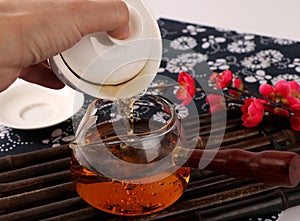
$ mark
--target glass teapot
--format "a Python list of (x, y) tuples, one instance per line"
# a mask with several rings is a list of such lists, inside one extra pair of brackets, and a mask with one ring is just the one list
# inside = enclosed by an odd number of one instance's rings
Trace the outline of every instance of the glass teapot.
[[(77, 131), (75, 142), (70, 146), (74, 149), (71, 161), (71, 169), (78, 194), (87, 202), (94, 207), (109, 213), (129, 216), (149, 214), (163, 209), (174, 203), (183, 193), (189, 181), (190, 171), (189, 167), (173, 166), (172, 162), (172, 151), (183, 142), (181, 135), (181, 125), (173, 105), (165, 99), (157, 96), (145, 95), (128, 103), (118, 103), (106, 100), (98, 99), (91, 103)], [(129, 106), (130, 114), (125, 114), (119, 111), (124, 109)]]

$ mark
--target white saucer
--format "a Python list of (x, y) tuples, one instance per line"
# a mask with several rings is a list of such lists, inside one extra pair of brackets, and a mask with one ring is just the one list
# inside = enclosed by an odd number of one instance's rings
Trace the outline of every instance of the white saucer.
[(66, 120), (75, 114), (82, 106), (84, 102), (84, 95), (66, 86), (62, 89), (58, 90), (50, 89), (18, 79), (18, 80), (6, 90), (0, 93), (0, 123), (11, 128), (28, 130), (31, 129), (39, 129), (55, 125)]
[(294, 206), (296, 207), (292, 207), (286, 210), (281, 213), (279, 218), (278, 221), (299, 221), (300, 211), (300, 206)]

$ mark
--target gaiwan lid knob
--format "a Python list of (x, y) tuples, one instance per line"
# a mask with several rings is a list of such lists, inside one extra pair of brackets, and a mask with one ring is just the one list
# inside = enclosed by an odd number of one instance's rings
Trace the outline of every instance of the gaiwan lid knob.
[(161, 61), (162, 47), (162, 41), (158, 25), (155, 19), (143, 1), (129, 0), (124, 0), (128, 7), (130, 15), (129, 25), (130, 33), (128, 38), (124, 40), (114, 39), (105, 32), (101, 32), (93, 33), (84, 37), (74, 46), (49, 60), (51, 67), (58, 77), (68, 85), (78, 90), (95, 97), (112, 100), (128, 98), (138, 94), (147, 88), (156, 75), (158, 69)]

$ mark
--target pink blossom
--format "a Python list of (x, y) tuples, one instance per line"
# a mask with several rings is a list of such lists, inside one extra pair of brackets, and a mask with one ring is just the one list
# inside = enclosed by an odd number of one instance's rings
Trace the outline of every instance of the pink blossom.
[(258, 125), (259, 125), (262, 120), (264, 115), (264, 111), (263, 100), (253, 98), (249, 98), (245, 100), (245, 104), (243, 105), (241, 111), (242, 109), (243, 114), (242, 118), (243, 122), (243, 125), (247, 127), (254, 127)]
[(290, 107), (292, 114), (292, 115), (290, 119), (290, 123), (292, 128), (293, 129), (297, 131), (300, 131), (300, 104), (296, 104), (292, 106), (291, 105), (291, 109)]
[(290, 106), (292, 106), (300, 103), (300, 100), (299, 99), (295, 97), (290, 96), (286, 98), (288, 106), (292, 107)]
[(209, 79), (209, 82), (212, 83), (216, 83), (217, 79), (219, 75), (219, 73), (217, 72), (213, 72)]
[(300, 116), (291, 116), (290, 121), (291, 128), (296, 131), (300, 131)]
[(226, 106), (224, 97), (220, 95), (215, 94), (211, 94), (207, 96), (206, 100), (207, 104), (208, 102), (210, 106), (210, 112), (213, 113), (221, 111), (226, 109)]
[[(290, 119), (291, 128), (300, 132), (300, 84), (294, 80), (290, 81), (282, 80), (279, 81), (273, 86), (269, 84), (262, 84), (259, 88), (259, 93), (263, 96), (258, 96), (245, 89), (243, 83), (239, 78), (235, 78), (233, 74), (230, 70), (226, 70), (219, 74), (215, 72), (210, 76), (209, 82), (219, 89), (228, 89), (231, 96), (237, 99), (243, 100), (243, 95), (247, 95), (254, 98), (249, 98), (244, 100), (244, 104), (241, 109), (243, 114), (242, 119), (244, 127), (254, 127), (260, 124), (266, 112), (278, 116), (288, 118)], [(226, 104), (223, 96), (211, 94), (207, 97), (206, 102), (208, 102), (210, 106), (210, 111), (214, 112), (226, 109)], [(230, 101), (234, 103), (234, 100)]]
[(267, 98), (271, 99), (275, 97), (275, 92), (273, 86), (272, 86), (268, 84), (263, 84), (259, 87), (259, 91), (261, 95)]
[(300, 103), (293, 105), (290, 107), (291, 112), (295, 115), (299, 117), (300, 117)]
[(289, 111), (279, 107), (275, 107), (274, 109), (273, 107), (272, 113), (278, 116), (285, 117), (289, 117), (290, 115)]
[(291, 88), (291, 95), (294, 97), (298, 97), (296, 98), (300, 99), (300, 85), (294, 80), (288, 82)]
[(224, 71), (218, 76), (216, 80), (215, 87), (222, 89), (223, 89), (231, 85), (233, 77), (233, 73), (229, 70), (226, 70)]
[(281, 80), (279, 81), (275, 84), (274, 89), (275, 92), (277, 97), (283, 97), (285, 98), (291, 95), (291, 87), (289, 83), (285, 80)]
[(242, 96), (242, 92), (244, 88), (243, 82), (242, 82), (240, 78), (234, 78), (233, 80), (232, 87), (237, 89), (238, 90), (230, 89), (230, 91), (229, 91), (232, 96), (236, 98), (240, 98)]
[(293, 129), (297, 131), (300, 131), (300, 104), (296, 104), (290, 107), (291, 111), (293, 114), (290, 119), (290, 123), (292, 128)]
[(192, 101), (194, 96), (195, 96), (196, 90), (194, 78), (186, 72), (181, 72), (178, 77), (178, 82), (180, 86), (181, 87), (177, 90), (176, 95), (177, 99), (184, 101), (180, 104), (183, 106), (186, 106)]
[(264, 84), (259, 87), (259, 91), (261, 95), (262, 95), (266, 98), (270, 99), (275, 103), (281, 104), (282, 105), (286, 107), (290, 107), (292, 105), (299, 103), (299, 99), (298, 98), (293, 96), (298, 88), (299, 85), (295, 82), (289, 82), (285, 80), (280, 80), (282, 81), (277, 82), (275, 86), (274, 87), (268, 84)]
[(268, 84), (262, 84), (259, 88), (259, 92), (265, 97), (273, 100), (277, 99), (285, 98), (291, 95), (291, 88), (288, 82), (284, 80), (280, 80), (282, 81), (278, 81), (274, 87)]

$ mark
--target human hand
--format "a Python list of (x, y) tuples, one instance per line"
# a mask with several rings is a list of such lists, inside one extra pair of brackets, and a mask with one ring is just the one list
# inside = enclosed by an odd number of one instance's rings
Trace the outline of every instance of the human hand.
[(20, 0), (0, 0), (0, 29), (2, 30), (0, 34), (0, 92), (6, 89), (10, 85), (19, 77), (30, 82), (57, 89), (61, 88), (65, 85), (57, 79), (48, 66), (45, 60), (71, 47), (79, 41), (83, 36), (94, 32), (107, 31), (113, 38), (124, 39), (128, 36), (129, 30), (128, 26), (129, 18), (129, 13), (125, 3), (120, 0)]

